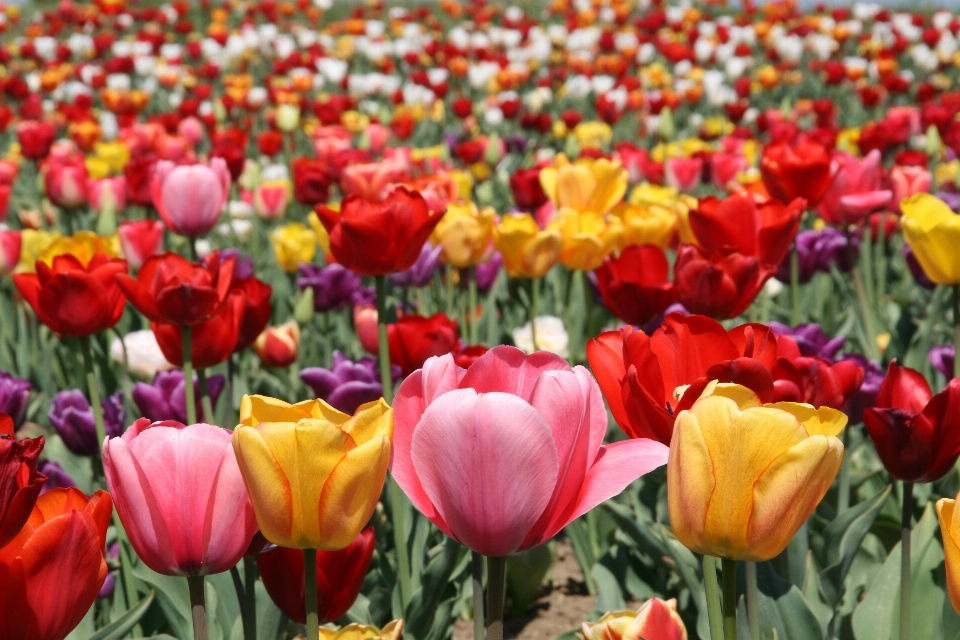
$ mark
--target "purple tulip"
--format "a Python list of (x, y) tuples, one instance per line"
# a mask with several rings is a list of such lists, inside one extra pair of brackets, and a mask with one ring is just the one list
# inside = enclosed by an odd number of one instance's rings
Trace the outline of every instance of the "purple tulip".
[(865, 409), (875, 406), (880, 387), (885, 377), (885, 372), (876, 361), (868, 360), (860, 354), (846, 354), (840, 358), (841, 361), (848, 360), (856, 363), (864, 369), (864, 381), (858, 392), (851, 399), (843, 411), (848, 414), (850, 424), (858, 424), (863, 422), (863, 414)]
[[(819, 231), (811, 230), (800, 231), (796, 237), (799, 260), (799, 283), (808, 283), (816, 272), (829, 273), (831, 266), (835, 264), (840, 271), (849, 272), (853, 266), (847, 244), (847, 237), (840, 231), (829, 226)], [(776, 276), (781, 282), (790, 282), (791, 258), (789, 253), (779, 267)], [(859, 237), (852, 237), (854, 260), (859, 256)]]
[(949, 208), (955, 212), (960, 208), (960, 194), (954, 192), (944, 191), (937, 191), (936, 197), (946, 203)]
[(12, 417), (16, 430), (21, 427), (25, 418), (32, 384), (26, 380), (17, 378), (4, 371), (0, 370), (0, 411)]
[(72, 478), (57, 462), (50, 460), (40, 460), (37, 465), (37, 469), (42, 473), (48, 477), (41, 489), (41, 495), (53, 489), (60, 488), (68, 488), (77, 486)]
[[(74, 389), (59, 392), (55, 395), (47, 416), (67, 448), (76, 455), (93, 456), (97, 454), (100, 444), (98, 440), (93, 409), (82, 391)], [(122, 392), (119, 391), (101, 401), (106, 436), (115, 437), (121, 436), (124, 430), (125, 410), (123, 406)]]
[[(366, 356), (355, 362), (351, 361), (339, 351), (334, 351), (331, 369), (316, 367), (307, 368), (301, 371), (300, 376), (304, 383), (312, 389), (318, 398), (326, 402), (335, 408), (351, 416), (361, 404), (377, 400), (382, 396), (383, 389), (380, 380), (380, 375), (374, 358)], [(395, 383), (401, 375), (401, 368), (394, 365), (390, 369)]]
[[(116, 577), (117, 571), (109, 571), (98, 593), (98, 599), (104, 599), (112, 596), (116, 586)], [(106, 559), (112, 564), (116, 562), (119, 556), (119, 547), (117, 543), (113, 543), (107, 547)]]
[[(143, 416), (153, 421), (172, 420), (183, 423), (187, 422), (184, 378), (182, 370), (175, 369), (158, 372), (150, 384), (139, 382), (133, 385), (131, 397)], [(225, 384), (225, 378), (221, 374), (207, 378), (207, 386), (213, 408), (215, 408), (219, 396)], [(201, 423), (206, 419), (203, 412), (198, 381), (194, 376), (194, 382), (197, 417)]]
[(245, 279), (254, 275), (254, 265), (252, 257), (241, 255), (238, 249), (234, 248), (220, 250), (220, 256), (221, 262), (231, 257), (236, 258), (234, 269), (234, 277), (237, 279)]
[(929, 360), (934, 367), (942, 373), (949, 380), (954, 379), (955, 353), (955, 349), (953, 345), (947, 346), (939, 346), (931, 348), (928, 353)]
[(361, 286), (351, 294), (351, 305), (355, 307), (376, 306), (376, 292), (373, 287)]
[(419, 256), (413, 266), (405, 271), (390, 274), (386, 277), (393, 285), (406, 288), (411, 287), (421, 287), (426, 286), (432, 281), (434, 273), (440, 263), (440, 254), (442, 247), (438, 245), (434, 247), (429, 241), (424, 243)]
[(488, 292), (494, 285), (497, 276), (502, 266), (502, 255), (498, 252), (494, 251), (487, 261), (476, 266), (475, 271), (475, 276), (479, 292)]
[(936, 284), (926, 275), (909, 245), (905, 244), (902, 250), (902, 254), (905, 260), (909, 270), (915, 282), (924, 288), (931, 290), (935, 288)]
[(311, 264), (300, 264), (300, 276), (297, 280), (297, 286), (302, 290), (312, 288), (314, 295), (314, 308), (318, 313), (343, 308), (350, 300), (352, 295), (362, 284), (361, 276), (339, 264), (333, 263), (322, 267)]
[(791, 328), (787, 325), (777, 322), (770, 322), (769, 326), (777, 336), (783, 335), (792, 337), (797, 344), (802, 356), (810, 357), (815, 356), (832, 362), (836, 360), (836, 355), (845, 342), (845, 337), (841, 336), (830, 339), (817, 323), (800, 324), (795, 328)]

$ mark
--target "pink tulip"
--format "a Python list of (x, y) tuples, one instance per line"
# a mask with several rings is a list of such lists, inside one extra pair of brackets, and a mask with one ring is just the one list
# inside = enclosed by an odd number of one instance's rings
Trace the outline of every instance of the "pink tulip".
[(893, 167), (890, 173), (893, 194), (892, 201), (892, 209), (899, 212), (901, 201), (917, 193), (929, 192), (932, 185), (932, 174), (927, 168), (916, 166), (897, 166)]
[(230, 176), (226, 163), (222, 158), (212, 158), (209, 166), (201, 164), (177, 166), (168, 161), (157, 162), (151, 182), (151, 193), (154, 204), (167, 226), (175, 233), (191, 237), (195, 237), (206, 234), (214, 227), (229, 196)]
[(96, 180), (88, 178), (87, 185), (87, 194), (91, 208), (98, 214), (102, 213), (107, 206), (115, 213), (121, 213), (126, 207), (126, 197), (127, 185), (125, 176), (114, 177)]
[(608, 422), (599, 385), (584, 367), (571, 368), (560, 356), (542, 351), (529, 356), (511, 346), (498, 346), (485, 353), (466, 370), (457, 367), (451, 354), (431, 358), (402, 383), (394, 404), (395, 431), (392, 473), (414, 505), (446, 534), (483, 555), (498, 557), (543, 544), (573, 520), (618, 493), (638, 477), (666, 463), (669, 448), (653, 440), (635, 439), (602, 446)]
[(683, 192), (688, 193), (692, 191), (700, 185), (703, 165), (703, 159), (696, 157), (676, 157), (665, 160), (665, 178), (668, 185), (676, 188)]
[(341, 175), (341, 185), (345, 195), (354, 194), (371, 201), (380, 201), (386, 196), (390, 185), (401, 180), (404, 176), (401, 164), (386, 160), (373, 163), (359, 163), (350, 165), (344, 168)]
[(189, 116), (181, 121), (177, 127), (177, 134), (187, 140), (194, 145), (198, 144), (203, 140), (204, 134), (204, 127), (201, 121), (197, 117)]
[(148, 257), (162, 253), (163, 249), (164, 223), (154, 220), (145, 219), (137, 221), (125, 222), (119, 226), (118, 233), (122, 254), (132, 269), (139, 269)]
[(0, 230), (0, 277), (8, 275), (12, 272), (19, 262), (22, 244), (21, 231)]
[(740, 154), (734, 153), (722, 153), (718, 152), (713, 154), (710, 158), (711, 180), (714, 186), (720, 189), (725, 189), (730, 182), (735, 181), (739, 173), (746, 171), (748, 165), (746, 157)]
[(81, 206), (87, 202), (86, 184), (88, 179), (86, 168), (82, 160), (78, 162), (66, 161), (49, 162), (46, 166), (44, 174), (44, 180), (47, 197), (56, 205), (62, 208), (71, 209)]
[(369, 142), (369, 149), (372, 153), (377, 154), (381, 153), (386, 146), (391, 134), (391, 129), (378, 123), (372, 123), (367, 126), (366, 131)]
[(102, 452), (107, 483), (121, 521), (138, 556), (153, 570), (164, 575), (207, 575), (227, 571), (240, 560), (258, 529), (256, 518), (231, 445), (231, 432), (209, 424), (184, 425), (171, 421), (150, 423), (149, 419), (139, 419), (121, 437), (107, 438)]
[(165, 135), (158, 138), (154, 147), (159, 157), (162, 159), (178, 163), (188, 161), (194, 159), (193, 148), (192, 143), (186, 138), (179, 135)]
[(330, 163), (334, 162), (338, 153), (350, 149), (352, 145), (352, 136), (346, 129), (341, 126), (327, 126), (318, 128), (314, 131), (313, 138), (315, 154), (318, 159), (324, 160)]
[(361, 346), (370, 354), (377, 355), (379, 350), (378, 315), (376, 308), (372, 305), (356, 305), (353, 309), (354, 328)]
[(832, 183), (817, 208), (818, 215), (827, 223), (842, 226), (847, 226), (861, 223), (869, 214), (886, 206), (891, 200), (893, 193), (889, 190), (881, 189), (881, 153), (877, 150), (873, 150), (861, 159), (855, 156), (840, 152), (835, 152), (835, 158), (840, 166)]
[(256, 186), (252, 195), (252, 205), (259, 218), (267, 220), (274, 220), (282, 217), (286, 210), (289, 202), (292, 188), (289, 181), (285, 179), (263, 182)]

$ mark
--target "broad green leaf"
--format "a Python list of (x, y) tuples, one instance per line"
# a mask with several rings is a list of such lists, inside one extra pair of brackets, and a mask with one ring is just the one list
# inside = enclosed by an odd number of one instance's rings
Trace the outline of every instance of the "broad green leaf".
[(116, 640), (125, 636), (136, 624), (141, 618), (153, 602), (155, 595), (155, 591), (151, 591), (133, 607), (129, 609), (121, 616), (89, 637), (88, 640)]
[(155, 572), (142, 563), (137, 563), (132, 569), (134, 575), (154, 589), (161, 609), (168, 622), (175, 637), (181, 640), (192, 640), (193, 634), (189, 593), (186, 578), (165, 576)]
[(592, 575), (592, 568), (598, 559), (594, 556), (586, 521), (582, 518), (578, 518), (566, 526), (564, 530), (573, 548), (575, 556), (584, 576), (588, 592), (592, 595), (597, 594), (597, 587)]
[(275, 640), (280, 637), (285, 618), (282, 613), (273, 602), (266, 592), (262, 582), (258, 580), (255, 587), (257, 610), (257, 640)]
[(813, 640), (824, 637), (823, 625), (798, 588), (777, 575), (770, 562), (757, 563), (758, 610), (761, 633), (761, 640)]
[(605, 612), (622, 610), (626, 608), (626, 604), (618, 580), (608, 567), (601, 563), (596, 563), (590, 571), (597, 587), (598, 595), (596, 610)]
[(404, 636), (417, 639), (426, 637), (433, 625), (437, 609), (449, 584), (451, 576), (463, 549), (461, 545), (452, 539), (446, 538), (442, 550), (432, 559), (423, 574), (420, 588), (414, 592), (406, 610), (404, 630)]

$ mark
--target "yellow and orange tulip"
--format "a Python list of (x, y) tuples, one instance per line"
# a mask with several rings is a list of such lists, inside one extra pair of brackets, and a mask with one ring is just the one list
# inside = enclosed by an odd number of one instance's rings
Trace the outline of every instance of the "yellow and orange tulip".
[(945, 560), (947, 589), (951, 603), (956, 611), (960, 613), (960, 512), (956, 508), (956, 502), (960, 495), (956, 499), (942, 498), (936, 502), (936, 509), (942, 535)]
[(541, 170), (539, 176), (544, 192), (558, 210), (567, 208), (580, 212), (607, 213), (624, 198), (628, 184), (628, 174), (619, 161), (614, 161), (604, 158), (581, 158), (572, 163), (561, 153), (557, 158), (554, 166), (546, 167)]
[(471, 201), (460, 201), (447, 205), (445, 214), (435, 228), (430, 241), (441, 248), (440, 258), (443, 262), (457, 268), (463, 268), (477, 265), (488, 256), (494, 227), (496, 220), (496, 212), (490, 207), (479, 208)]
[(526, 213), (506, 214), (492, 232), (495, 248), (501, 253), (505, 270), (510, 277), (538, 278), (543, 276), (558, 262), (563, 245), (563, 238), (561, 233), (554, 229), (541, 230), (532, 216)]
[(571, 209), (562, 209), (557, 217), (550, 224), (548, 228), (559, 232), (562, 236), (561, 263), (569, 269), (583, 271), (592, 271), (598, 267), (621, 238), (623, 226), (619, 218), (612, 217), (608, 222), (604, 215), (591, 212), (578, 212)]
[(665, 640), (687, 640), (688, 636), (685, 626), (677, 611), (677, 602), (674, 598), (666, 601), (657, 598), (652, 598), (643, 604), (638, 611), (620, 611), (607, 613), (596, 622), (582, 624), (582, 633), (585, 640), (643, 640), (647, 638), (654, 638)]
[(381, 629), (373, 626), (354, 623), (348, 625), (338, 630), (325, 627), (320, 627), (320, 640), (398, 640), (402, 637), (403, 625), (403, 619), (390, 622)]

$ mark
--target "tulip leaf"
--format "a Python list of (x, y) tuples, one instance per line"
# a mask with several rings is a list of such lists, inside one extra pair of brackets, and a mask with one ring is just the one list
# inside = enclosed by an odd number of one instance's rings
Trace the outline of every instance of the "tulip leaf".
[(566, 526), (564, 530), (574, 550), (574, 554), (584, 576), (588, 592), (592, 595), (597, 594), (597, 587), (592, 575), (592, 568), (596, 562), (585, 518), (578, 518)]
[(155, 597), (155, 591), (152, 590), (135, 605), (127, 610), (124, 614), (114, 620), (109, 624), (99, 630), (88, 638), (88, 640), (116, 640), (125, 636), (139, 621), (153, 602)]
[(626, 609), (626, 602), (623, 596), (619, 582), (613, 572), (606, 566), (602, 563), (595, 563), (591, 569), (591, 574), (597, 587), (598, 595), (596, 607), (597, 611), (616, 611)]
[(826, 566), (821, 574), (822, 588), (829, 601), (836, 605), (842, 597), (845, 577), (865, 536), (869, 531), (891, 491), (891, 487), (887, 486), (885, 490), (875, 496), (852, 507), (842, 513), (825, 528), (823, 535), (826, 558)]
[(191, 640), (193, 637), (192, 620), (189, 616), (191, 611), (189, 593), (186, 579), (177, 577), (165, 576), (155, 572), (143, 563), (138, 563), (133, 566), (132, 571), (137, 578), (146, 583), (156, 591), (157, 600), (174, 636), (181, 640)]
[(281, 636), (282, 627), (286, 618), (268, 595), (262, 581), (258, 580), (255, 587), (257, 616), (257, 640), (274, 640)]
[(788, 581), (778, 576), (770, 562), (757, 563), (758, 610), (761, 635), (761, 640), (813, 640), (824, 637), (824, 627), (800, 590)]
[(420, 588), (415, 591), (406, 609), (404, 635), (416, 639), (425, 638), (434, 624), (434, 620), (439, 613), (438, 608), (450, 582), (450, 578), (464, 549), (460, 544), (448, 537), (444, 542), (442, 551), (431, 560), (423, 574)]

